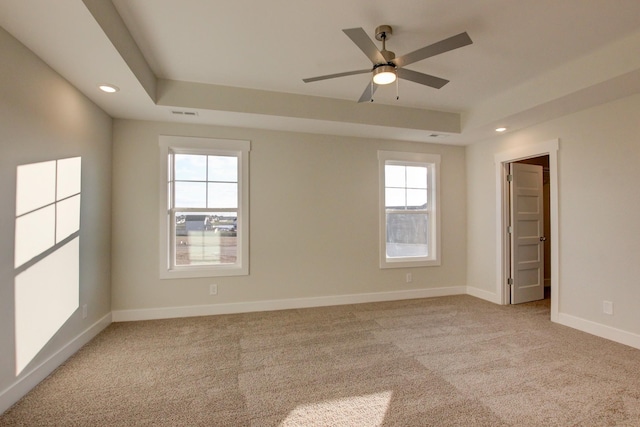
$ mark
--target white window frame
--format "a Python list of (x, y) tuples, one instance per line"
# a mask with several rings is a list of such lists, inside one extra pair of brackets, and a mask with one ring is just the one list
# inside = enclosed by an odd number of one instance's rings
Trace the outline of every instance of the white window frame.
[[(160, 153), (160, 190), (159, 204), (160, 218), (160, 242), (159, 246), (160, 262), (160, 279), (167, 279), (227, 276), (249, 275), (249, 161), (250, 141), (161, 135), (159, 139)], [(175, 266), (173, 253), (175, 234), (171, 218), (172, 203), (168, 189), (171, 153), (236, 156), (238, 160), (238, 183), (237, 238), (238, 245), (237, 258), (234, 264), (195, 266)]]
[[(408, 152), (378, 151), (379, 169), (379, 239), (380, 269), (432, 266), (441, 266), (440, 197), (440, 155), (435, 154)], [(428, 191), (427, 213), (429, 214), (429, 227), (428, 256), (424, 257), (395, 257), (391, 258), (387, 256), (386, 243), (387, 230), (386, 223), (385, 190), (385, 168), (386, 164), (393, 164), (413, 166), (426, 166), (428, 175), (427, 187)]]

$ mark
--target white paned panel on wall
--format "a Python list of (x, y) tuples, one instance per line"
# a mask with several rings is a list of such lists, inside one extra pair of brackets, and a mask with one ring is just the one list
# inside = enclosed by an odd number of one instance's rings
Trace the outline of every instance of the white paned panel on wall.
[(15, 324), (16, 374), (22, 372), (75, 311), (79, 305), (79, 239), (77, 235), (69, 241), (80, 229), (81, 195), (81, 157), (18, 166), (16, 192), (17, 204), (15, 226)]
[(49, 161), (35, 164), (22, 165), (17, 168), (16, 201), (16, 216), (19, 216), (55, 202), (56, 196), (56, 161)]
[(16, 316), (15, 320), (16, 346), (16, 373), (20, 373), (46, 344), (79, 306), (79, 238), (76, 238), (15, 277), (15, 298)]
[(61, 201), (56, 204), (57, 211), (56, 220), (56, 244), (61, 242), (68, 237), (80, 229), (80, 209), (81, 195), (77, 195)]
[(57, 161), (56, 197), (58, 201), (63, 199), (81, 193), (81, 157), (76, 157), (74, 158), (62, 159)]
[(52, 247), (55, 241), (55, 205), (50, 205), (16, 218), (15, 236), (15, 254), (14, 259), (16, 268)]

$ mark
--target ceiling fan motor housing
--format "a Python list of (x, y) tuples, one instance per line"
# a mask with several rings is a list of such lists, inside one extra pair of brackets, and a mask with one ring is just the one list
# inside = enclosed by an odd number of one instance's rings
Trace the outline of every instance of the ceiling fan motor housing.
[(381, 50), (380, 52), (384, 58), (387, 63), (395, 66), (395, 64), (392, 64), (392, 62), (395, 58), (395, 56), (394, 52), (386, 50)]

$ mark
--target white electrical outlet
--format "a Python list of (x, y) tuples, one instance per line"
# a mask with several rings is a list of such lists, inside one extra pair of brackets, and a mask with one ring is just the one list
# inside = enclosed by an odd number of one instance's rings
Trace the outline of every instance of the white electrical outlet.
[(412, 273), (406, 273), (406, 283), (411, 283), (412, 281)]
[(87, 318), (87, 305), (85, 304), (83, 305), (82, 306), (82, 318), (85, 319)]
[(603, 301), (603, 313), (609, 315), (613, 315), (613, 302), (609, 301)]
[(209, 288), (209, 294), (212, 295), (217, 295), (218, 290), (217, 285), (218, 284), (211, 284)]

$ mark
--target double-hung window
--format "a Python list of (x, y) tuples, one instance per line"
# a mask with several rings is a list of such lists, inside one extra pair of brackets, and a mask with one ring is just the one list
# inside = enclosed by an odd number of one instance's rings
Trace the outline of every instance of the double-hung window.
[(226, 140), (186, 137), (160, 136), (162, 166), (161, 213), (161, 260), (160, 277), (168, 278), (248, 275), (248, 211), (249, 207), (248, 188), (248, 158), (250, 145), (249, 141)]
[(438, 189), (440, 156), (422, 153), (379, 151), (380, 240), (380, 268), (411, 267), (440, 265), (439, 194)]

